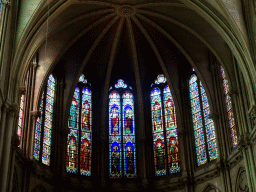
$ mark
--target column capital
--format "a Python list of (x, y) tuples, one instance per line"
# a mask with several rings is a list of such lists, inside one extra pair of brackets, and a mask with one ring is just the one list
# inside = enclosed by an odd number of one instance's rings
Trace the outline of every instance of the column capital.
[(38, 66), (38, 62), (34, 60), (31, 62), (31, 64), (34, 70), (36, 70)]
[(231, 97), (233, 96), (237, 96), (238, 95), (238, 91), (235, 89), (230, 89), (232, 90), (228, 90), (230, 91), (228, 92)]
[(16, 114), (17, 116), (19, 112), (18, 108), (18, 105), (15, 103), (11, 103), (10, 101), (6, 100), (2, 107), (9, 113), (13, 114), (14, 116)]
[(14, 148), (18, 148), (18, 147), (20, 144), (20, 139), (18, 135), (16, 134), (18, 133), (14, 133), (12, 136), (11, 140), (11, 144)]
[(26, 86), (20, 86), (19, 89), (20, 94), (25, 94), (26, 90)]
[(256, 125), (256, 105), (254, 105), (250, 108), (249, 113), (249, 118), (251, 122), (252, 130)]
[(32, 117), (36, 118), (41, 116), (41, 112), (37, 110), (38, 111), (31, 111), (30, 113)]
[(246, 132), (248, 133), (245, 133), (241, 135), (240, 136), (238, 141), (240, 146), (242, 149), (247, 148), (251, 145), (250, 134), (251, 133)]
[(2, 0), (0, 1), (4, 4), (2, 5), (9, 6), (10, 6), (10, 0)]
[(216, 112), (212, 112), (211, 114), (210, 112), (209, 118), (212, 118), (214, 121), (218, 119), (219, 118), (219, 114)]

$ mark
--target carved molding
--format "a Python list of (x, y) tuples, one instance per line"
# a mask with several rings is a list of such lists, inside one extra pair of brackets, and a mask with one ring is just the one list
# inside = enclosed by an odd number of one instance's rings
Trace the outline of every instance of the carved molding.
[(244, 167), (240, 167), (240, 169), (238, 171), (236, 182), (236, 190), (234, 191), (239, 192), (249, 192), (248, 181), (246, 171)]
[(242, 148), (249, 148), (247, 147), (251, 145), (250, 134), (251, 133), (247, 133), (240, 135), (240, 136), (238, 140), (240, 148), (244, 149)]
[(1, 0), (4, 6), (5, 5), (6, 7), (10, 6), (10, 0)]
[(241, 161), (243, 160), (243, 154), (240, 152), (237, 156), (233, 158), (228, 162), (229, 166), (230, 170), (231, 169), (235, 166)]
[(210, 183), (205, 187), (206, 188), (202, 191), (205, 192), (221, 192), (221, 190), (219, 189), (214, 185)]
[(254, 107), (253, 105), (249, 111), (249, 117), (251, 124), (252, 130), (256, 125), (256, 105), (254, 105)]
[(20, 139), (18, 135), (17, 134), (16, 132), (12, 137), (11, 140), (11, 144), (14, 148), (18, 148), (18, 147), (20, 144)]
[(203, 183), (219, 176), (220, 176), (220, 171), (219, 167), (216, 168), (210, 171), (205, 174), (203, 174), (195, 178), (194, 182), (196, 185), (199, 184)]
[(39, 111), (31, 111), (31, 116), (35, 118), (40, 117), (41, 116), (41, 112)]
[(212, 112), (209, 116), (209, 118), (211, 118), (215, 121), (219, 118), (219, 114), (216, 112)]
[(232, 97), (233, 96), (237, 96), (238, 95), (238, 91), (234, 89), (230, 90), (229, 90), (228, 94)]

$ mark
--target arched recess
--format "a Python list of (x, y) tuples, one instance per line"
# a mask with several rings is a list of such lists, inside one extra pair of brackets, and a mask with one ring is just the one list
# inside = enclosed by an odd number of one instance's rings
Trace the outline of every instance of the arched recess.
[[(255, 105), (255, 101), (256, 79), (255, 75), (256, 71), (249, 48), (243, 36), (236, 25), (227, 26), (222, 20), (220, 16), (209, 9), (206, 4), (182, 0), (180, 0), (189, 6), (194, 10), (200, 15), (206, 19), (208, 23), (214, 27), (214, 28), (227, 44), (231, 51), (233, 56), (236, 58), (239, 68), (244, 76), (248, 92), (249, 98), (251, 105)], [(228, 10), (223, 10), (225, 14), (229, 15)], [(230, 23), (233, 23), (235, 21), (229, 20)]]
[(204, 192), (221, 192), (221, 190), (214, 185), (210, 183), (208, 184), (207, 185), (203, 191)]
[(46, 190), (43, 186), (39, 184), (38, 186), (37, 184), (36, 188), (35, 186), (31, 192), (46, 192)]
[(246, 171), (244, 167), (240, 167), (238, 171), (236, 181), (235, 188), (235, 192), (249, 192), (248, 178), (247, 177)]

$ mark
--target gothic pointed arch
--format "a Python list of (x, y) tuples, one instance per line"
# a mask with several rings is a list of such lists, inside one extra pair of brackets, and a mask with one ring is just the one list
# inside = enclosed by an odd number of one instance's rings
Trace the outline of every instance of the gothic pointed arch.
[(193, 68), (192, 73), (189, 80), (189, 86), (190, 98), (192, 118), (194, 133), (194, 138), (196, 151), (197, 165), (198, 166), (202, 165), (213, 160), (217, 158), (218, 154), (216, 138), (215, 127), (214, 122), (209, 114), (211, 114), (209, 102), (205, 89), (202, 83), (197, 76)]
[(153, 140), (154, 152), (155, 174), (157, 176), (168, 175), (180, 172), (180, 157), (178, 136), (176, 116), (175, 106), (170, 89), (167, 83), (167, 81), (164, 75), (160, 74), (152, 85), (151, 98), (151, 104), (152, 124)]
[(50, 166), (51, 146), (52, 131), (53, 121), (53, 112), (54, 108), (55, 92), (55, 79), (53, 75), (54, 74), (50, 74), (45, 88), (42, 93), (39, 109), (40, 115), (36, 119), (35, 136), (34, 147), (34, 151), (33, 155), (35, 159), (44, 164)]
[(137, 174), (136, 165), (136, 149), (135, 132), (134, 95), (131, 87), (126, 84), (123, 79), (118, 79), (115, 85), (110, 87), (109, 94), (109, 172), (110, 178), (135, 178)]
[(67, 144), (66, 167), (66, 171), (69, 173), (73, 173), (82, 175), (87, 176), (91, 176), (91, 165), (92, 143), (92, 101), (91, 96), (92, 98), (92, 93), (90, 87), (90, 85), (85, 78), (86, 77), (82, 74), (79, 79), (79, 81), (75, 89), (71, 103), (69, 118), (68, 122), (69, 132), (67, 139)]

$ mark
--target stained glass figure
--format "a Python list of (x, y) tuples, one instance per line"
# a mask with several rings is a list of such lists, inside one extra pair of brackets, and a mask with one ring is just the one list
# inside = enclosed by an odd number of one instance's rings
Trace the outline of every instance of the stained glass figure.
[(155, 81), (155, 84), (152, 85), (151, 98), (151, 104), (152, 124), (153, 140), (154, 152), (155, 172), (156, 176), (160, 176), (165, 175), (172, 174), (180, 172), (180, 158), (178, 137), (177, 128), (175, 107), (174, 103), (169, 86), (167, 85), (167, 81), (163, 74), (160, 74)]
[(236, 127), (235, 123), (233, 110), (232, 105), (231, 98), (229, 92), (229, 85), (228, 80), (225, 73), (224, 69), (221, 65), (220, 69), (221, 68), (222, 79), (223, 83), (224, 93), (226, 101), (227, 110), (229, 122), (230, 130), (231, 134), (232, 142), (233, 147), (236, 147), (238, 143)]
[(70, 111), (69, 119), (68, 123), (70, 131), (69, 135), (68, 133), (67, 150), (67, 159), (66, 168), (67, 172), (73, 173), (77, 173), (78, 171), (78, 151), (79, 127), (79, 118), (80, 98), (80, 94), (79, 87), (77, 86), (74, 92), (74, 93), (71, 104)]
[(166, 138), (167, 143), (168, 147), (168, 164), (170, 174), (180, 172), (180, 160), (179, 145), (177, 127), (176, 118), (176, 114), (174, 102), (168, 85), (166, 85), (163, 91), (164, 98), (163, 96), (164, 104), (165, 118)]
[(135, 135), (134, 112), (133, 95), (128, 89), (132, 89), (121, 79), (119, 79), (110, 93), (109, 98), (109, 160), (109, 169), (111, 178), (119, 178), (123, 177), (128, 178), (132, 178), (136, 177), (136, 152)]
[(192, 116), (194, 131), (195, 142), (197, 159), (197, 165), (199, 166), (206, 163), (207, 162), (216, 159), (218, 155), (215, 130), (214, 123), (210, 116), (210, 108), (207, 96), (204, 88), (200, 80), (199, 81), (196, 75), (197, 74), (192, 74), (189, 81), (190, 96), (191, 104)]
[(91, 166), (92, 138), (92, 128), (91, 130), (92, 122), (92, 106), (91, 91), (88, 83), (83, 74), (79, 77), (79, 83), (76, 87), (71, 103), (70, 109), (69, 122), (68, 121), (70, 132), (67, 139), (67, 146), (66, 167), (66, 171), (70, 173), (75, 173), (87, 176), (91, 176)]
[(81, 143), (80, 162), (80, 171), (81, 175), (90, 176), (91, 174), (91, 121), (92, 117), (91, 116), (92, 112), (91, 105), (91, 91), (88, 87), (84, 87), (82, 90), (82, 98), (81, 121), (81, 127), (82, 125), (81, 132)]
[(127, 91), (123, 94), (122, 110), (123, 118), (123, 143), (124, 153), (123, 155), (125, 159), (124, 162), (124, 176), (128, 178), (130, 178), (135, 177), (136, 171), (135, 167), (136, 165), (135, 157), (136, 152), (135, 141), (134, 119), (134, 111), (133, 96), (131, 92)]

